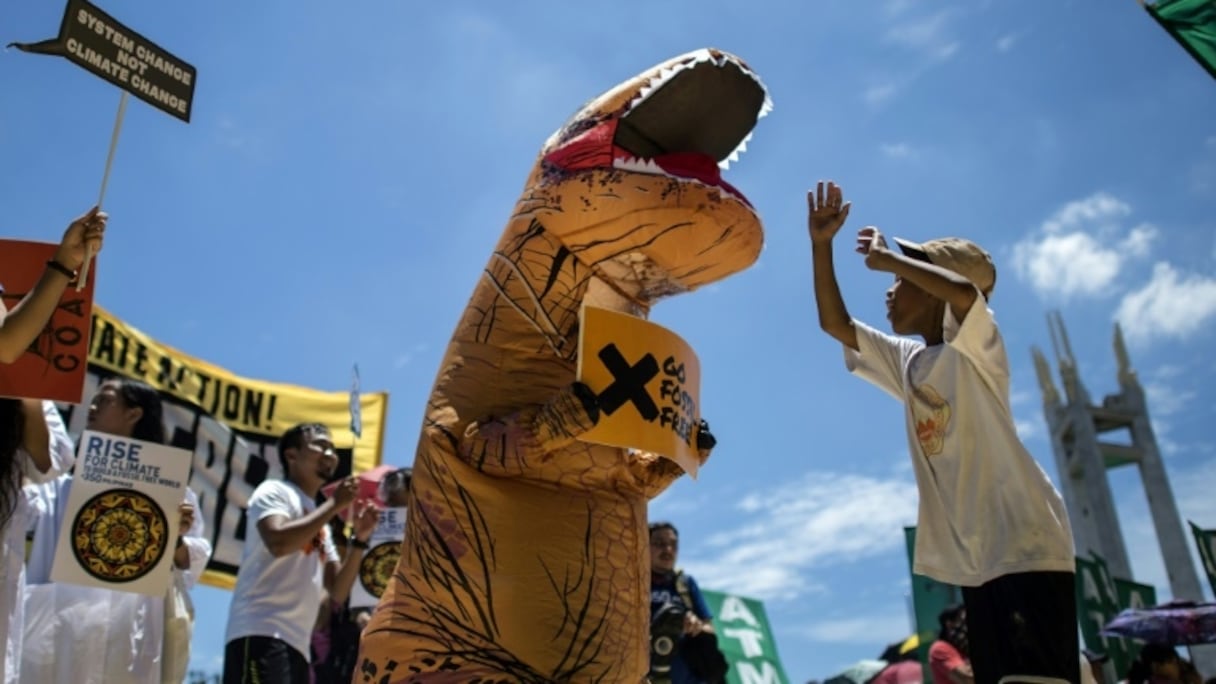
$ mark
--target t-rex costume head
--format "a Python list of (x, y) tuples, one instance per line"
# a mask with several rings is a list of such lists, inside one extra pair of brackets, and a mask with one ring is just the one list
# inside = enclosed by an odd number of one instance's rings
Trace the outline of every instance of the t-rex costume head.
[[(677, 465), (656, 455), (577, 441), (599, 418), (595, 396), (575, 381), (580, 306), (586, 303), (644, 316), (657, 298), (695, 289), (746, 268), (757, 259), (764, 239), (759, 219), (747, 200), (719, 176), (719, 162), (732, 158), (770, 105), (763, 86), (740, 59), (716, 50), (700, 50), (670, 60), (623, 83), (587, 104), (545, 144), (519, 201), (450, 342), (429, 401), (414, 467), (413, 492), (402, 559), (364, 635), (357, 682), (469, 682), (640, 681), (646, 674), (649, 579), (647, 503), (682, 473)], [(713, 442), (707, 431), (698, 441), (703, 462)]]

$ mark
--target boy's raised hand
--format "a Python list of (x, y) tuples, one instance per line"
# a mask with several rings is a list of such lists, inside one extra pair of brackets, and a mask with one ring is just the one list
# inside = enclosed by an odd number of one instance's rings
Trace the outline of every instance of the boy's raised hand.
[(881, 270), (881, 260), (888, 254), (889, 250), (886, 240), (877, 227), (867, 226), (858, 231), (856, 251), (865, 256), (865, 263), (867, 267), (876, 270)]
[(817, 185), (816, 189), (807, 193), (808, 209), (808, 227), (812, 243), (823, 244), (830, 243), (843, 225), (848, 215), (851, 204), (843, 202), (841, 188), (831, 181), (826, 184), (821, 180)]

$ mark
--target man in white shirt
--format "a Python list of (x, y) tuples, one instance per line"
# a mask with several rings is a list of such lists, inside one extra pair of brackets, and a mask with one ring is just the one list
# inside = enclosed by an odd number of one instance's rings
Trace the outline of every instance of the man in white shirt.
[[(266, 479), (252, 493), (247, 512), (249, 528), (233, 594), (226, 634), (224, 684), (293, 684), (309, 681), (310, 636), (323, 602), (329, 598), (343, 603), (351, 589), (369, 537), (378, 520), (378, 511), (372, 501), (356, 501), (357, 483), (354, 477), (347, 478), (322, 505), (315, 504), (318, 491), (332, 476), (339, 462), (328, 428), (319, 424), (299, 424), (288, 430), (279, 440), (279, 456), (286, 476), (284, 480)], [(339, 560), (329, 529), (328, 522), (350, 504), (355, 504), (353, 541), (345, 562)]]

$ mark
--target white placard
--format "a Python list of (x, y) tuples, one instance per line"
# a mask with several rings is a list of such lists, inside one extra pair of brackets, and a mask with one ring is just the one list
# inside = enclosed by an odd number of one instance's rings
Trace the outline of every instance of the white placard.
[(407, 508), (403, 507), (382, 509), (380, 513), (380, 521), (369, 539), (369, 549), (365, 551), (358, 574), (351, 591), (349, 603), (351, 608), (374, 607), (378, 602), (398, 563), (401, 545), (404, 538)]
[(64, 521), (56, 548), (50, 577), (52, 581), (97, 587), (152, 596), (164, 596), (167, 591), (179, 526), (179, 507), (183, 500), (191, 462), (191, 452), (159, 444), (90, 431), (82, 434)]

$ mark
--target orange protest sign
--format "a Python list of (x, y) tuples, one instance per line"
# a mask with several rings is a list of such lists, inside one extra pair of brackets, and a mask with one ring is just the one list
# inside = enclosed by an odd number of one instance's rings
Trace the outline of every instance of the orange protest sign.
[(652, 452), (672, 460), (695, 477), (698, 466), (696, 443), (699, 408), (700, 373), (699, 362), (692, 348), (673, 332), (640, 318), (600, 308), (584, 306), (580, 314), (578, 379), (596, 393), (601, 412), (599, 424), (579, 438), (584, 441)]
[[(72, 287), (66, 288), (57, 308), (42, 332), (24, 354), (12, 364), (0, 364), (0, 396), (36, 398), (73, 403), (81, 402), (86, 377), (95, 277), (95, 271), (88, 275), (84, 288), (79, 291)], [(47, 261), (54, 258), (57, 244), (7, 239), (0, 239), (0, 282), (3, 286), (3, 300), (6, 308), (11, 311), (35, 285), (45, 270)]]

